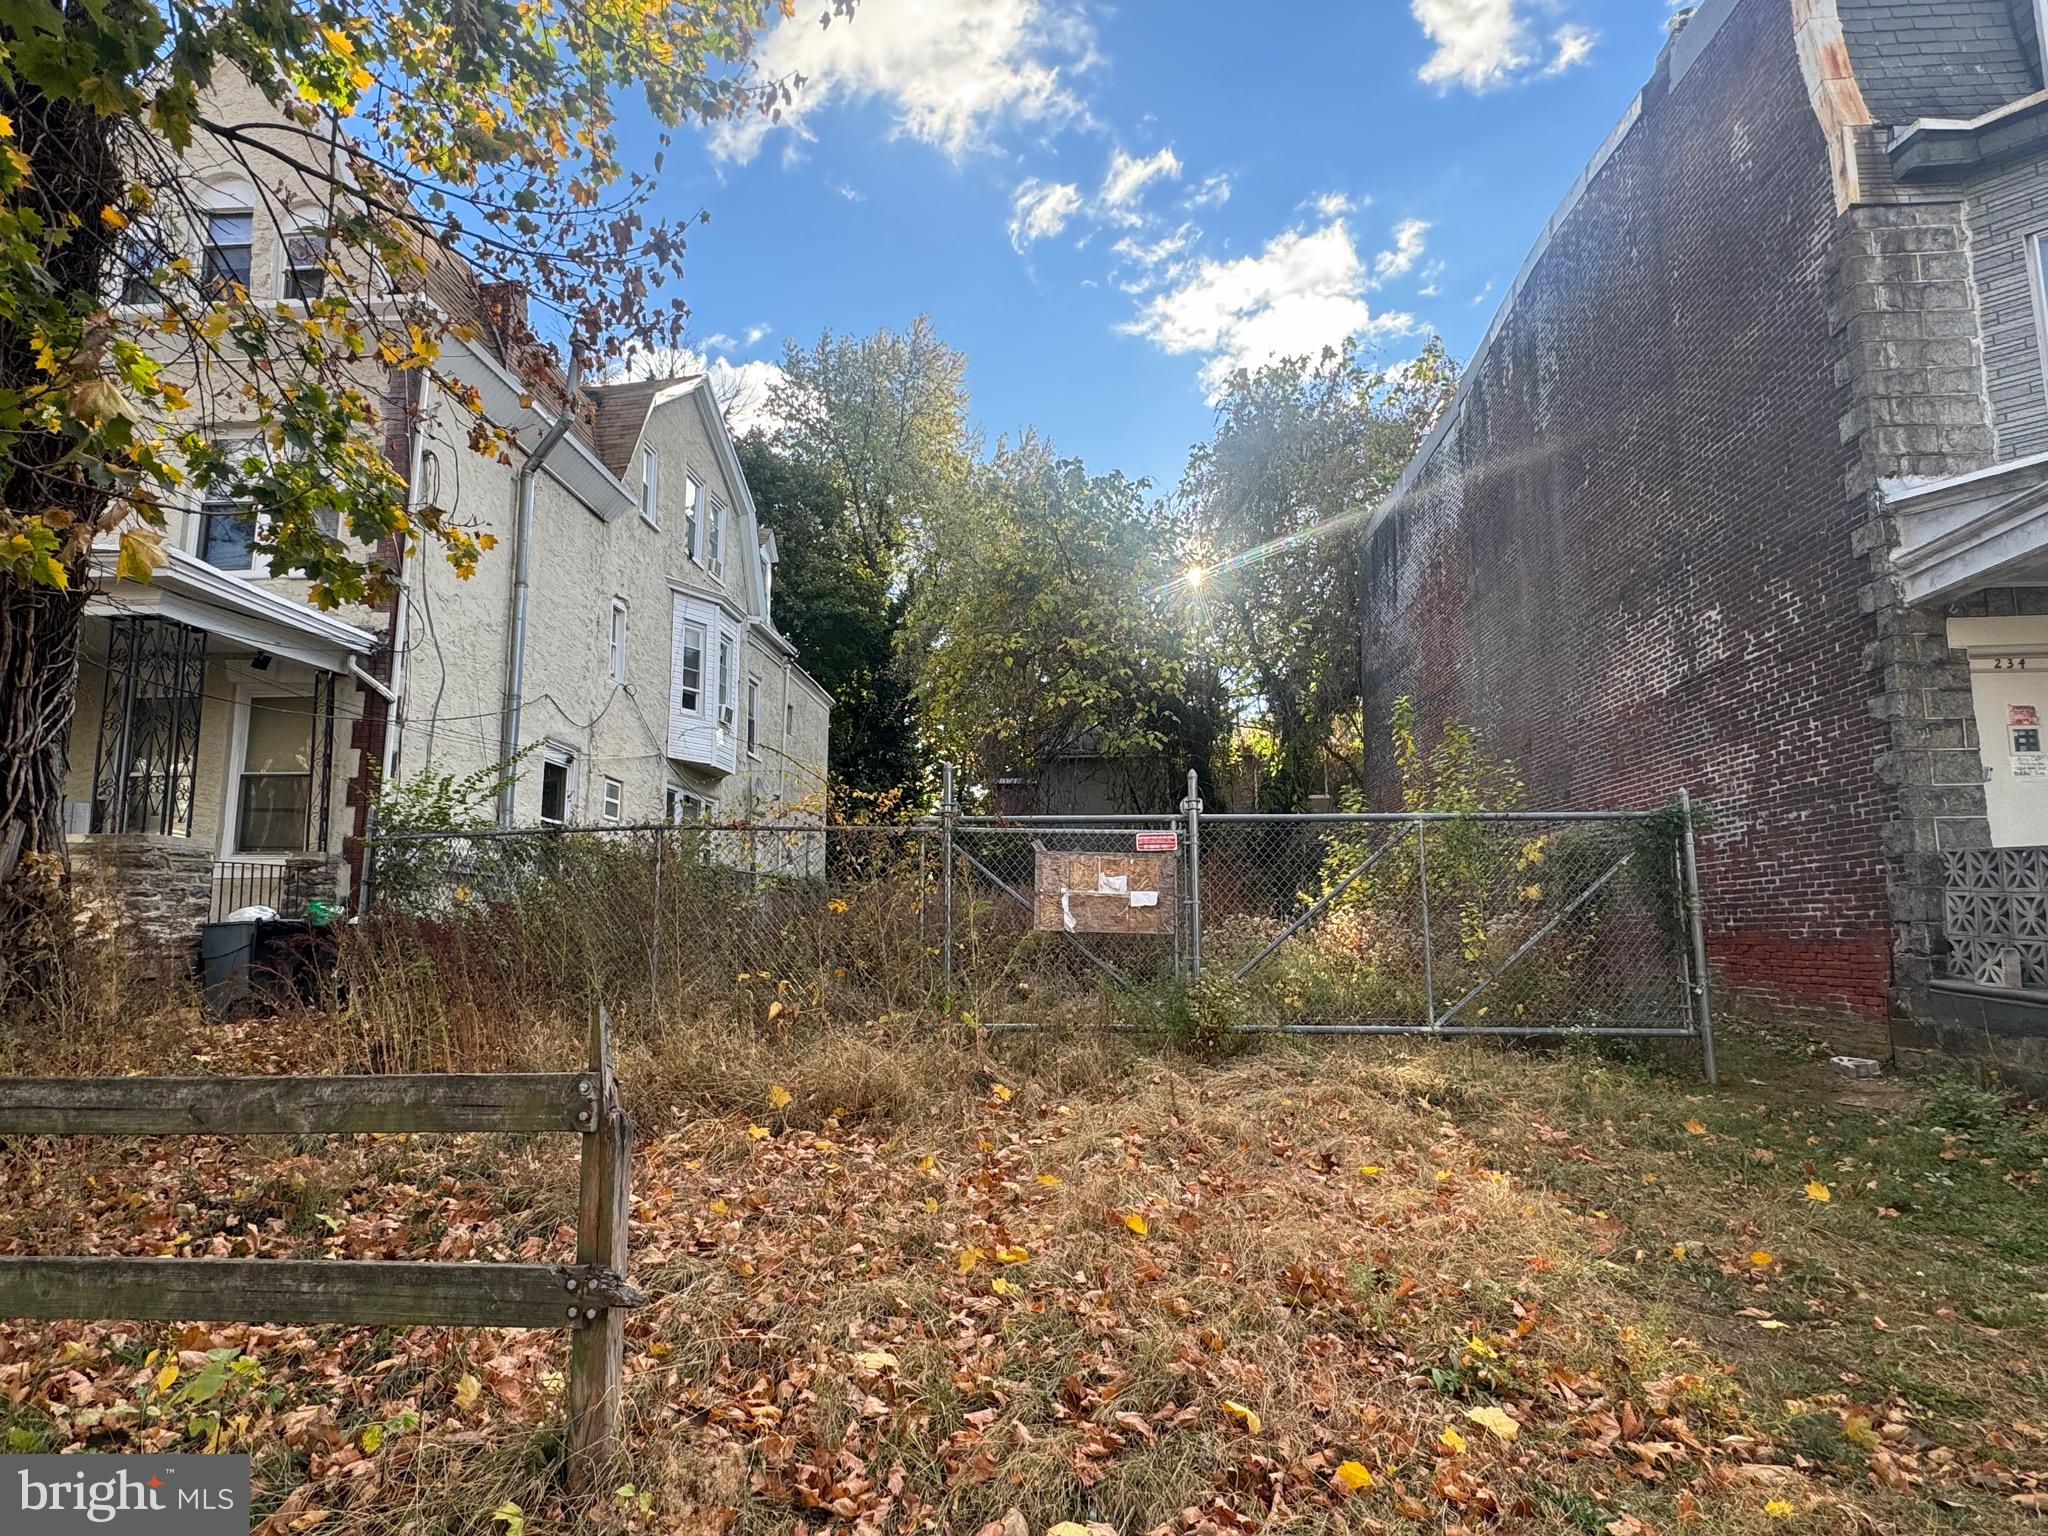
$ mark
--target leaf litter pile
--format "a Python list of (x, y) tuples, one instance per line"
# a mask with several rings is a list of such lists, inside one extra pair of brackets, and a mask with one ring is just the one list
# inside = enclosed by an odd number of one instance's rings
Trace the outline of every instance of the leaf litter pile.
[[(2048, 1129), (1986, 1094), (1926, 1083), (1843, 1104), (1811, 1067), (1750, 1047), (1713, 1094), (1671, 1069), (1463, 1045), (1270, 1049), (1219, 1067), (1132, 1049), (1077, 1072), (1042, 1041), (1025, 1053), (838, 1039), (727, 1064), (717, 1093), (643, 1113), (634, 1182), (633, 1278), (654, 1300), (628, 1323), (626, 1442), (603, 1499), (573, 1509), (560, 1488), (564, 1337), (557, 1332), (0, 1322), (0, 1419), (9, 1452), (92, 1448), (253, 1452), (263, 1532), (965, 1532), (991, 1536), (1278, 1531), (1834, 1532), (2048, 1530), (2048, 1234), (2041, 1219)], [(567, 1138), (364, 1137), (329, 1140), (21, 1140), (7, 1148), (0, 1250), (134, 1255), (561, 1261), (573, 1253), (574, 1147)]]

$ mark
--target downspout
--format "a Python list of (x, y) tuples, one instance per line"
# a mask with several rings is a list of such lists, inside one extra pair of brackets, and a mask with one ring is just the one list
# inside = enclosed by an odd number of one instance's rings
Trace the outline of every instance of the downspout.
[[(507, 663), (499, 763), (506, 764), (519, 752), (525, 640), (530, 581), (531, 545), (535, 477), (570, 428), (578, 395), (582, 357), (572, 353), (564, 407), (516, 473), (513, 490), (514, 516), (514, 579), (511, 597)], [(517, 777), (508, 774), (500, 790), (498, 820), (502, 827), (513, 825)]]
[[(385, 735), (378, 790), (390, 784), (397, 770), (405, 719), (403, 687), (404, 670), (409, 642), (410, 584), (408, 559), (411, 537), (400, 540), (395, 615), (392, 630), (392, 659), (386, 699), (390, 702), (390, 719)], [(431, 375), (422, 370), (413, 426), (408, 493), (408, 514), (416, 513), (422, 503), (422, 485), (427, 448), (427, 426), (433, 383)]]

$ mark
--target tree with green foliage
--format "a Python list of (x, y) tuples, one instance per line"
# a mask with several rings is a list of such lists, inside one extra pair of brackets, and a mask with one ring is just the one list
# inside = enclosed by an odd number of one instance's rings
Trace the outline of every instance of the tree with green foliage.
[(867, 802), (916, 785), (920, 760), (913, 707), (896, 652), (896, 637), (903, 620), (903, 597), (886, 572), (872, 568), (860, 551), (838, 478), (818, 464), (789, 458), (764, 434), (752, 433), (737, 444), (741, 465), (762, 523), (774, 532), (778, 557), (772, 600), (774, 625), (797, 646), (802, 666), (834, 697), (828, 769), (835, 793)]
[(918, 532), (963, 496), (975, 459), (967, 419), (964, 354), (944, 344), (926, 316), (917, 316), (902, 333), (883, 329), (863, 338), (826, 332), (808, 349), (789, 342), (770, 408), (783, 425), (744, 461), (758, 508), (775, 532), (782, 558), (775, 606), (813, 673), (834, 697), (831, 769), (842, 798), (887, 806), (927, 791), (928, 745), (918, 729), (912, 690), (913, 665), (901, 653), (900, 636), (922, 573), (913, 548)]
[(1359, 701), (1359, 570), (1364, 522), (1397, 479), (1455, 388), (1455, 369), (1441, 343), (1432, 339), (1417, 358), (1392, 368), (1371, 367), (1350, 343), (1315, 360), (1291, 358), (1230, 379), (1218, 407), (1214, 436), (1193, 449), (1175, 501), (1187, 563), (1200, 571), (1198, 617), (1204, 653), (1213, 656), (1242, 715), (1260, 727), (1272, 750), (1260, 783), (1261, 809), (1299, 810), (1309, 795), (1363, 781), (1363, 742), (1351, 715)]
[(1046, 441), (1030, 434), (975, 468), (968, 492), (923, 522), (915, 558), (921, 573), (908, 613), (905, 641), (922, 725), (933, 746), (985, 785), (1011, 775), (1031, 777), (1062, 755), (1082, 748), (1111, 757), (1159, 754), (1186, 730), (1189, 667), (1171, 585), (1177, 567), (1171, 524), (1143, 484), (1117, 473), (1090, 475), (1080, 460), (1058, 457)]
[[(755, 77), (746, 62), (771, 0), (534, 0), (516, 6), (460, 0), (207, 0), (169, 8), (136, 0), (24, 1), (0, 20), (0, 781), (0, 931), (46, 903), (62, 874), (61, 794), (84, 607), (95, 585), (94, 544), (117, 539), (119, 573), (142, 580), (162, 561), (167, 508), (186, 497), (238, 501), (273, 572), (305, 575), (315, 602), (331, 607), (380, 596), (392, 578), (373, 551), (391, 537), (438, 549), (466, 573), (485, 543), (435, 506), (407, 505), (406, 486), (383, 452), (380, 399), (389, 373), (432, 378), (449, 328), (471, 324), (419, 298), (437, 272), (464, 262), (480, 282), (523, 287), (565, 338), (598, 354), (681, 340), (685, 305), (658, 292), (680, 273), (684, 224), (649, 216), (650, 180), (622, 164), (615, 116), (628, 90), (662, 129), (778, 106), (790, 87)], [(312, 281), (288, 303), (251, 292), (248, 265), (213, 243), (193, 157), (241, 168), (269, 204), (289, 199)], [(485, 453), (504, 452), (503, 434), (478, 415), (472, 442)], [(256, 446), (229, 450), (208, 429), (217, 415)], [(445, 377), (449, 394), (479, 409), (473, 390)]]

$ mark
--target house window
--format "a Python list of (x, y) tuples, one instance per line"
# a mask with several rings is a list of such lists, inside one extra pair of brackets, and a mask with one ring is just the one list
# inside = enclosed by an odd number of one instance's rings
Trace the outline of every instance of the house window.
[(207, 490), (200, 508), (201, 525), (199, 553), (204, 561), (218, 569), (263, 574), (254, 547), (259, 522), (245, 504), (237, 500), (227, 488), (216, 483)]
[(747, 682), (745, 720), (745, 739), (746, 749), (750, 757), (759, 757), (757, 723), (758, 717), (759, 681), (750, 677)]
[(615, 596), (612, 603), (608, 648), (609, 674), (615, 684), (622, 686), (626, 683), (626, 647), (628, 604), (624, 597)]
[(730, 731), (734, 724), (735, 705), (733, 667), (733, 642), (729, 637), (721, 635), (719, 643), (718, 668), (719, 726), (721, 730)]
[(683, 643), (678, 682), (678, 710), (688, 713), (698, 713), (700, 704), (706, 631), (702, 624), (686, 623), (683, 627)]
[(759, 562), (762, 594), (763, 612), (772, 615), (772, 604), (773, 562), (764, 546), (760, 552)]
[(122, 304), (155, 306), (164, 302), (164, 293), (158, 281), (171, 258), (159, 226), (154, 219), (137, 219), (130, 226), (120, 247), (121, 281), (119, 300)]
[(252, 697), (248, 701), (242, 765), (237, 789), (235, 848), (244, 854), (278, 854), (304, 851), (312, 796), (312, 715), (306, 699), (290, 695)]
[(659, 529), (658, 491), (659, 479), (659, 461), (654, 449), (643, 447), (642, 456), (643, 476), (640, 497), (640, 512), (643, 519), (652, 527)]
[(311, 302), (323, 297), (327, 273), (325, 264), (328, 252), (328, 238), (323, 232), (301, 229), (287, 234), (284, 241), (283, 297), (288, 301)]
[(693, 823), (703, 820), (707, 804), (703, 799), (673, 785), (668, 785), (666, 792), (667, 820), (673, 824)]
[(724, 506), (715, 496), (709, 499), (707, 533), (707, 566), (714, 579), (722, 580), (724, 575)]
[(560, 749), (548, 751), (542, 762), (540, 820), (544, 826), (561, 826), (567, 824), (572, 795), (573, 755)]
[(621, 820), (622, 812), (623, 790), (622, 782), (615, 778), (607, 777), (603, 780), (602, 817), (605, 822), (615, 824)]
[(206, 213), (206, 237), (202, 260), (201, 293), (209, 301), (227, 298), (237, 285), (246, 292), (250, 282), (253, 253), (253, 211), (246, 208), (215, 208)]
[(686, 476), (685, 489), (685, 513), (686, 521), (685, 536), (686, 552), (690, 560), (701, 563), (702, 559), (700, 535), (700, 514), (702, 498), (702, 485), (694, 476)]

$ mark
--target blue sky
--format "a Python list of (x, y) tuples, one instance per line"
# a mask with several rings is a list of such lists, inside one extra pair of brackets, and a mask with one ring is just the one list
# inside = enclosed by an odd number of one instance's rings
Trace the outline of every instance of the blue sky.
[(692, 232), (686, 275), (697, 345), (722, 373), (773, 362), (786, 339), (904, 325), (921, 310), (969, 357), (976, 424), (989, 438), (1036, 424), (1064, 451), (1171, 486), (1192, 443), (1208, 434), (1212, 383), (1231, 365), (1361, 334), (1389, 361), (1410, 355), (1432, 329), (1467, 358), (1544, 220), (1650, 71), (1670, 8), (1660, 0), (1384, 0), (1280, 6), (1158, 0), (862, 0), (853, 21), (818, 27), (825, 0), (798, 0), (799, 17), (764, 37), (763, 63), (811, 80), (783, 125), (748, 123), (679, 141), (661, 179), (665, 212), (707, 208), (712, 222)]

